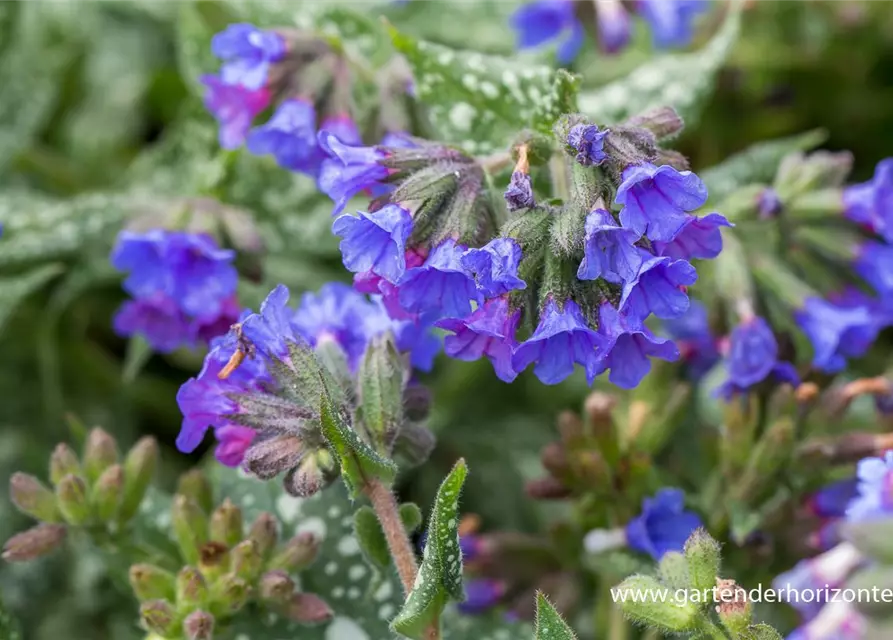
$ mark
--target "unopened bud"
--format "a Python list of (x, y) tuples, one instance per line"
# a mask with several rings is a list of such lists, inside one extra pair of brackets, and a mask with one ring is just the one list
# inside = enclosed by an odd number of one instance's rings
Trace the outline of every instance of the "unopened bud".
[(181, 475), (178, 482), (177, 494), (191, 498), (200, 509), (206, 513), (210, 513), (213, 508), (213, 490), (207, 478), (203, 472), (197, 469), (193, 469)]
[(124, 484), (124, 471), (122, 465), (116, 464), (103, 471), (93, 488), (92, 499), (96, 517), (102, 522), (109, 522), (116, 514)]
[(217, 576), (228, 571), (230, 562), (228, 546), (223, 543), (212, 541), (201, 545), (199, 552), (199, 567), (201, 571), (209, 580), (213, 580)]
[(14, 473), (10, 480), (10, 496), (17, 509), (23, 513), (31, 516), (40, 522), (58, 522), (60, 518), (56, 498), (53, 492), (40, 482), (36, 477), (23, 473)]
[(544, 468), (553, 476), (558, 479), (566, 479), (570, 470), (567, 453), (563, 445), (557, 442), (551, 442), (544, 446), (541, 455), (541, 462)]
[(231, 615), (239, 610), (247, 603), (250, 593), (250, 586), (247, 581), (234, 574), (230, 573), (221, 577), (214, 585), (212, 591), (212, 611), (223, 617)]
[(634, 621), (670, 634), (692, 630), (698, 623), (700, 616), (697, 606), (688, 598), (677, 600), (671, 590), (667, 599), (659, 598), (655, 595), (668, 592), (653, 576), (635, 575), (626, 579), (615, 589), (616, 593), (624, 592), (645, 594), (645, 598), (622, 597), (618, 603), (626, 616)]
[(320, 541), (314, 533), (304, 531), (287, 542), (279, 552), (274, 555), (269, 565), (271, 569), (280, 569), (290, 572), (300, 571), (310, 565), (317, 557), (320, 545)]
[(295, 589), (295, 583), (288, 575), (285, 571), (277, 570), (273, 570), (265, 573), (260, 579), (259, 586), (260, 598), (265, 602), (275, 606), (284, 606), (290, 603)]
[(256, 543), (258, 551), (263, 559), (268, 559), (278, 541), (278, 523), (274, 516), (266, 512), (261, 512), (251, 526), (248, 536), (248, 538)]
[(171, 603), (165, 600), (153, 600), (142, 604), (140, 608), (140, 616), (142, 624), (146, 630), (163, 638), (173, 637), (177, 634), (176, 613)]
[(300, 623), (310, 625), (323, 623), (329, 621), (334, 615), (330, 606), (318, 596), (308, 593), (298, 593), (293, 595), (288, 608), (288, 617)]
[(6, 542), (3, 549), (2, 559), (12, 562), (20, 562), (29, 561), (41, 557), (50, 553), (60, 546), (65, 539), (66, 529), (63, 525), (42, 523), (28, 530), (15, 535)]
[(421, 421), (427, 418), (430, 413), (432, 402), (432, 394), (429, 388), (422, 385), (410, 383), (403, 391), (403, 406), (406, 419), (410, 421), (417, 422)]
[(284, 480), (284, 488), (290, 495), (301, 498), (313, 496), (326, 486), (327, 482), (325, 472), (320, 466), (318, 452), (306, 456), (301, 460), (298, 466), (291, 469)]
[(118, 515), (119, 522), (127, 522), (136, 514), (154, 474), (159, 454), (157, 441), (151, 437), (144, 437), (137, 442), (128, 453), (124, 463), (124, 488)]
[(202, 607), (208, 602), (209, 594), (208, 587), (203, 575), (196, 567), (190, 566), (185, 566), (178, 574), (175, 581), (176, 601), (181, 610), (188, 610)]
[(660, 106), (652, 109), (631, 118), (625, 124), (624, 126), (644, 128), (652, 132), (658, 140), (666, 139), (678, 135), (684, 127), (683, 120), (673, 108), (668, 106)]
[(745, 632), (750, 625), (752, 617), (752, 605), (747, 599), (747, 591), (736, 584), (734, 580), (716, 579), (716, 598), (720, 604), (715, 608), (720, 620), (725, 628), (735, 637)]
[(660, 576), (663, 582), (672, 589), (687, 589), (690, 585), (690, 580), (688, 563), (686, 558), (683, 554), (676, 551), (668, 551), (660, 558), (659, 569)]
[(138, 600), (143, 601), (162, 599), (168, 600), (175, 598), (175, 578), (173, 574), (154, 565), (142, 563), (131, 566), (129, 573), (130, 584)]
[(236, 545), (230, 552), (231, 566), (233, 572), (240, 577), (249, 581), (253, 581), (260, 573), (263, 563), (263, 559), (258, 550), (258, 546), (255, 541), (248, 539)]
[(87, 486), (84, 480), (77, 476), (69, 474), (63, 478), (56, 487), (56, 493), (57, 505), (66, 522), (78, 526), (87, 522), (90, 517), (90, 506), (87, 494)]
[(697, 528), (686, 541), (684, 548), (684, 553), (688, 563), (688, 569), (691, 580), (691, 586), (699, 591), (703, 592), (712, 589), (716, 582), (721, 560), (720, 549), (720, 544), (715, 540), (702, 528)]
[(410, 467), (418, 466), (428, 460), (436, 444), (436, 438), (430, 429), (422, 425), (410, 423), (405, 423), (402, 427), (395, 444), (395, 449)]
[(200, 555), (199, 551), (202, 545), (208, 541), (208, 529), (207, 516), (194, 500), (184, 495), (177, 495), (174, 499), (172, 514), (172, 529), (182, 555), (185, 560), (190, 563), (198, 563)]
[(50, 481), (55, 485), (59, 483), (63, 477), (70, 474), (81, 475), (81, 466), (76, 453), (66, 443), (60, 443), (55, 448), (50, 458), (49, 473)]
[(572, 490), (559, 480), (551, 476), (547, 476), (542, 478), (529, 480), (525, 485), (525, 491), (528, 496), (534, 499), (549, 500), (559, 500), (569, 498), (572, 494)]
[(187, 640), (212, 640), (215, 620), (215, 619), (210, 613), (199, 610), (191, 613), (186, 617), (183, 623), (183, 631)]
[(226, 498), (222, 504), (213, 512), (210, 524), (210, 536), (212, 540), (224, 543), (228, 547), (234, 547), (243, 537), (243, 529), (242, 512), (240, 508), (233, 504), (229, 498)]
[(84, 471), (87, 479), (92, 485), (107, 468), (118, 462), (119, 453), (116, 442), (113, 437), (101, 428), (94, 428), (88, 435), (84, 452)]

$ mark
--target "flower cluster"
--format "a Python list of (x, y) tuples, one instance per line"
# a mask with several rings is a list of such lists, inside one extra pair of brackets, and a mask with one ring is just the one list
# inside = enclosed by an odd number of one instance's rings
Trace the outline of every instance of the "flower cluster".
[(169, 352), (179, 347), (204, 343), (228, 329), (238, 316), (239, 308), (235, 295), (239, 276), (233, 264), (235, 252), (228, 249), (221, 249), (209, 235), (156, 229), (142, 234), (126, 231), (121, 233), (110, 259), (114, 268), (129, 273), (122, 286), (134, 299), (124, 303), (115, 316), (114, 325), (116, 332), (121, 336), (142, 335), (156, 351)]
[(214, 340), (199, 375), (183, 384), (176, 398), (184, 417), (176, 447), (185, 452), (194, 451), (201, 443), (208, 429), (212, 428), (218, 443), (216, 454), (219, 461), (229, 466), (238, 466), (263, 427), (257, 420), (258, 411), (263, 408), (275, 414), (283, 424), (293, 421), (299, 431), (305, 416), (284, 417), (286, 404), (274, 395), (277, 390), (273, 369), (288, 355), (289, 343), (305, 343), (316, 349), (335, 344), (343, 354), (349, 368), (355, 371), (370, 339), (388, 332), (393, 333), (397, 349), (408, 355), (414, 367), (429, 370), (440, 347), (439, 338), (412, 323), (390, 320), (380, 300), (370, 300), (346, 285), (332, 283), (324, 286), (318, 293), (305, 293), (297, 310), (288, 306), (289, 290), (281, 284), (272, 291), (262, 305), (259, 313), (243, 312), (239, 322), (229, 333)]
[[(577, 57), (585, 42), (585, 27), (577, 16), (574, 0), (536, 0), (519, 8), (511, 17), (511, 25), (517, 33), (518, 49), (534, 48), (548, 43), (557, 42), (557, 59), (562, 64), (569, 64)], [(651, 30), (654, 46), (661, 49), (685, 47), (693, 40), (695, 19), (709, 7), (707, 0), (641, 0), (633, 4), (634, 11), (643, 18)], [(620, 0), (600, 0), (595, 3), (597, 15), (597, 38), (600, 49), (607, 53), (616, 53), (625, 48), (630, 39), (632, 31), (632, 21), (628, 11)]]

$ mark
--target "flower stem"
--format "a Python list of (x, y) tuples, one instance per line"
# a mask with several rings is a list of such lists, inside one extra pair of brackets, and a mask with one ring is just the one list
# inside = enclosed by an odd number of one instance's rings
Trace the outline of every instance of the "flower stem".
[(549, 167), (551, 174), (553, 190), (553, 196), (567, 203), (570, 196), (570, 177), (565, 156), (564, 154), (559, 152), (554, 154), (549, 161)]
[(397, 503), (392, 491), (377, 479), (372, 479), (367, 482), (364, 488), (364, 492), (370, 500), (381, 525), (392, 557), (394, 561), (405, 592), (407, 596), (412, 590), (418, 570), (415, 554), (400, 517)]

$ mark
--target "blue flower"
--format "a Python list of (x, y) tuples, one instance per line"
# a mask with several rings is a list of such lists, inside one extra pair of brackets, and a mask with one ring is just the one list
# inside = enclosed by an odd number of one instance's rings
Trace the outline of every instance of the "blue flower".
[(663, 49), (685, 47), (693, 40), (693, 22), (697, 16), (708, 8), (709, 4), (706, 0), (639, 0), (639, 11), (650, 25), (655, 46)]
[(883, 459), (872, 457), (861, 460), (857, 465), (858, 494), (850, 503), (846, 511), (846, 517), (849, 522), (860, 522), (881, 517), (889, 517), (893, 512), (893, 452), (887, 451)]
[(203, 75), (200, 80), (207, 90), (204, 97), (204, 105), (212, 113), (219, 124), (219, 143), (222, 148), (231, 150), (240, 147), (244, 142), (255, 117), (270, 104), (270, 92), (265, 89), (251, 90), (239, 85), (227, 84), (216, 75)]
[(573, 0), (536, 0), (517, 9), (509, 20), (518, 35), (517, 45), (519, 49), (534, 48), (554, 40), (560, 40), (557, 51), (557, 60), (564, 65), (568, 64), (576, 58), (585, 40), (585, 30), (575, 14)]
[(698, 176), (690, 171), (680, 172), (668, 165), (658, 166), (648, 163), (627, 166), (623, 173), (622, 181), (618, 188), (615, 201), (623, 206), (620, 215), (621, 226), (645, 235), (652, 240), (662, 242), (671, 242), (690, 220), (686, 213), (700, 208), (707, 201), (707, 188)]
[(814, 350), (813, 365), (823, 371), (831, 373), (839, 371), (845, 367), (847, 357), (858, 357), (864, 354), (874, 341), (880, 328), (878, 319), (867, 306), (843, 307), (818, 298), (813, 297), (806, 300), (802, 309), (795, 312), (794, 317), (798, 324), (810, 340)]
[(264, 125), (254, 128), (248, 136), (247, 147), (250, 152), (257, 155), (272, 154), (283, 168), (304, 173), (313, 176), (317, 174), (323, 156), (317, 144), (316, 112), (312, 103), (302, 99), (287, 99), (280, 104), (273, 115)]
[(499, 379), (510, 384), (518, 375), (512, 365), (512, 353), (516, 345), (515, 334), (521, 311), (511, 309), (506, 297), (499, 297), (488, 300), (468, 317), (461, 319), (443, 319), (434, 324), (453, 333), (445, 338), (444, 347), (447, 355), (458, 360), (473, 361), (485, 356), (490, 360)]
[(778, 345), (772, 330), (762, 317), (753, 317), (739, 324), (731, 333), (729, 343), (729, 352), (727, 364), (729, 378), (716, 390), (716, 395), (729, 400), (736, 394), (745, 392), (771, 375), (777, 382), (786, 382), (798, 387), (800, 381), (796, 371), (791, 363), (778, 361)]
[(514, 171), (512, 174), (509, 185), (504, 193), (504, 197), (507, 207), (510, 212), (532, 208), (535, 206), (535, 202), (530, 175), (524, 172)]
[(698, 300), (691, 300), (688, 311), (678, 318), (663, 320), (663, 326), (670, 337), (674, 339), (687, 366), (689, 377), (695, 380), (699, 379), (711, 369), (720, 359), (716, 338), (711, 332), (707, 310)]
[(328, 156), (327, 160), (323, 161), (318, 178), (318, 188), (335, 201), (333, 215), (341, 213), (349, 199), (362, 191), (373, 188), (388, 177), (390, 171), (378, 162), (386, 157), (386, 153), (375, 147), (351, 146), (354, 141), (341, 138), (326, 130), (321, 130), (318, 135), (319, 145)]
[(113, 320), (113, 326), (117, 335), (124, 337), (139, 335), (143, 337), (155, 351), (168, 354), (181, 346), (194, 346), (194, 335), (190, 321), (184, 315), (174, 300), (162, 294), (158, 295), (127, 301), (117, 311)]
[(858, 494), (858, 479), (854, 477), (833, 482), (828, 484), (811, 494), (807, 500), (807, 508), (811, 514), (821, 518), (839, 518), (845, 516), (849, 504)]
[(733, 226), (725, 217), (717, 213), (712, 213), (702, 217), (690, 216), (673, 240), (669, 242), (654, 242), (655, 251), (658, 255), (681, 259), (712, 259), (718, 256), (722, 249), (723, 244), (720, 228)]
[(777, 217), (782, 211), (783, 205), (776, 190), (770, 187), (767, 187), (760, 192), (757, 201), (757, 206), (759, 213), (760, 219), (771, 219)]
[(534, 333), (515, 350), (512, 360), (513, 369), (519, 373), (532, 363), (536, 362), (534, 372), (543, 384), (557, 384), (572, 374), (576, 363), (584, 367), (589, 383), (603, 370), (604, 338), (588, 325), (579, 306), (572, 299), (565, 300), (561, 306), (550, 296), (541, 312), (539, 323)]
[(683, 287), (694, 284), (697, 279), (697, 271), (685, 260), (676, 260), (666, 257), (655, 257), (642, 250), (643, 262), (635, 278), (623, 284), (619, 307), (627, 316), (643, 320), (651, 313), (662, 319), (678, 317), (685, 313), (689, 306), (689, 299)]
[(600, 48), (605, 52), (611, 54), (616, 53), (625, 48), (631, 38), (631, 22), (630, 17), (620, 0), (601, 0), (596, 4), (597, 16), (598, 41)]
[(857, 250), (857, 256), (854, 262), (854, 269), (882, 298), (887, 299), (893, 297), (893, 246), (873, 241), (866, 241)]
[(219, 248), (209, 235), (161, 230), (153, 230), (142, 234), (125, 231), (121, 233), (111, 256), (112, 265), (118, 270), (130, 272), (123, 284), (125, 290), (136, 298), (149, 297), (160, 294), (172, 299), (188, 317), (214, 317), (220, 314), (223, 304), (236, 290), (238, 275), (232, 263), (236, 254), (232, 251)]
[(567, 144), (578, 152), (575, 158), (576, 162), (584, 166), (599, 165), (608, 157), (604, 150), (604, 138), (609, 134), (608, 130), (601, 130), (595, 125), (577, 124), (570, 129), (567, 139)]
[(431, 322), (426, 318), (415, 317), (410, 319), (393, 318), (385, 302), (385, 297), (372, 295), (372, 308), (364, 311), (362, 315), (363, 329), (367, 339), (384, 334), (389, 331), (393, 334), (397, 350), (410, 355), (410, 363), (415, 370), (430, 371), (433, 367), (434, 361), (442, 346), (440, 337), (433, 332)]
[(522, 249), (515, 240), (510, 238), (495, 238), (482, 248), (478, 249), (469, 249), (462, 258), (462, 264), (468, 271), (474, 275), (480, 292), (487, 298), (498, 296), (512, 291), (526, 288), (526, 283), (517, 276), (519, 264), (522, 257)]
[(622, 388), (629, 389), (635, 388), (651, 369), (650, 356), (673, 362), (679, 358), (679, 350), (671, 340), (655, 336), (640, 320), (632, 320), (620, 313), (608, 302), (603, 302), (600, 309), (599, 333), (605, 337), (604, 349), (607, 353), (604, 362), (604, 367), (610, 369), (609, 380), (614, 384)]
[(408, 270), (399, 285), (399, 302), (406, 311), (420, 314), (435, 313), (440, 317), (464, 317), (471, 314), (471, 300), (481, 304), (482, 297), (471, 274), (461, 262), (467, 249), (453, 240), (445, 240), (434, 249), (422, 265)]
[(357, 365), (365, 350), (368, 339), (364, 325), (364, 316), (374, 311), (373, 305), (362, 295), (347, 285), (340, 283), (329, 283), (322, 286), (318, 293), (307, 292), (302, 295), (300, 304), (291, 319), (291, 325), (312, 347), (326, 339), (334, 339), (344, 351), (352, 368)]
[(282, 37), (275, 32), (262, 30), (249, 23), (230, 24), (224, 31), (217, 34), (212, 38), (211, 47), (213, 55), (227, 62), (222, 66), (220, 73), (223, 82), (233, 85), (237, 84), (249, 89), (260, 89), (265, 85), (271, 63), (279, 61), (286, 54), (286, 44)]
[(684, 510), (684, 494), (682, 490), (674, 488), (663, 488), (652, 498), (644, 498), (641, 514), (627, 524), (625, 529), (628, 544), (631, 548), (650, 555), (656, 560), (660, 560), (665, 553), (672, 551), (682, 551), (685, 543), (690, 535), (703, 524), (697, 514)]
[(293, 322), (294, 310), (288, 307), (289, 291), (285, 285), (279, 284), (268, 295), (260, 307), (260, 312), (249, 315), (241, 324), (242, 335), (252, 343), (259, 354), (268, 359), (283, 359), (288, 353), (288, 342), (299, 343), (301, 339)]
[(478, 578), (469, 580), (465, 584), (466, 599), (458, 604), (458, 608), (461, 613), (468, 615), (481, 614), (497, 605), (499, 601), (506, 593), (505, 583), (489, 578)]
[(634, 244), (639, 238), (639, 234), (618, 225), (611, 213), (603, 209), (596, 209), (588, 214), (585, 224), (584, 255), (576, 276), (582, 280), (593, 280), (601, 278), (617, 284), (633, 281), (643, 263), (643, 254)]
[(344, 266), (353, 273), (372, 272), (392, 283), (397, 283), (406, 272), (406, 243), (412, 230), (412, 218), (408, 211), (396, 204), (392, 204), (370, 213), (359, 212), (357, 217), (346, 214), (336, 219), (333, 225), (333, 233), (343, 238), (340, 243), (340, 248)]
[(876, 167), (874, 175), (870, 181), (848, 187), (844, 190), (843, 199), (846, 216), (853, 221), (866, 226), (889, 242), (893, 242), (893, 158), (889, 158), (880, 162)]

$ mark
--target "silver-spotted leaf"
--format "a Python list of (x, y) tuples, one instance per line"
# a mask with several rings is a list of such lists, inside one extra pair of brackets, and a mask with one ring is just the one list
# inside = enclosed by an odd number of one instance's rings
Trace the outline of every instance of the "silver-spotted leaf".
[(450, 600), (460, 601), (465, 599), (462, 568), (462, 556), (459, 544), (458, 526), (460, 494), (467, 474), (467, 467), (464, 460), (459, 460), (439, 488), (428, 526), (426, 543), (422, 561), (414, 586), (400, 612), (391, 625), (394, 630), (410, 638), (421, 640), (430, 625), (438, 625), (444, 608)]
[(549, 601), (543, 593), (538, 592), (536, 598), (536, 624), (534, 640), (576, 640), (576, 635)]

